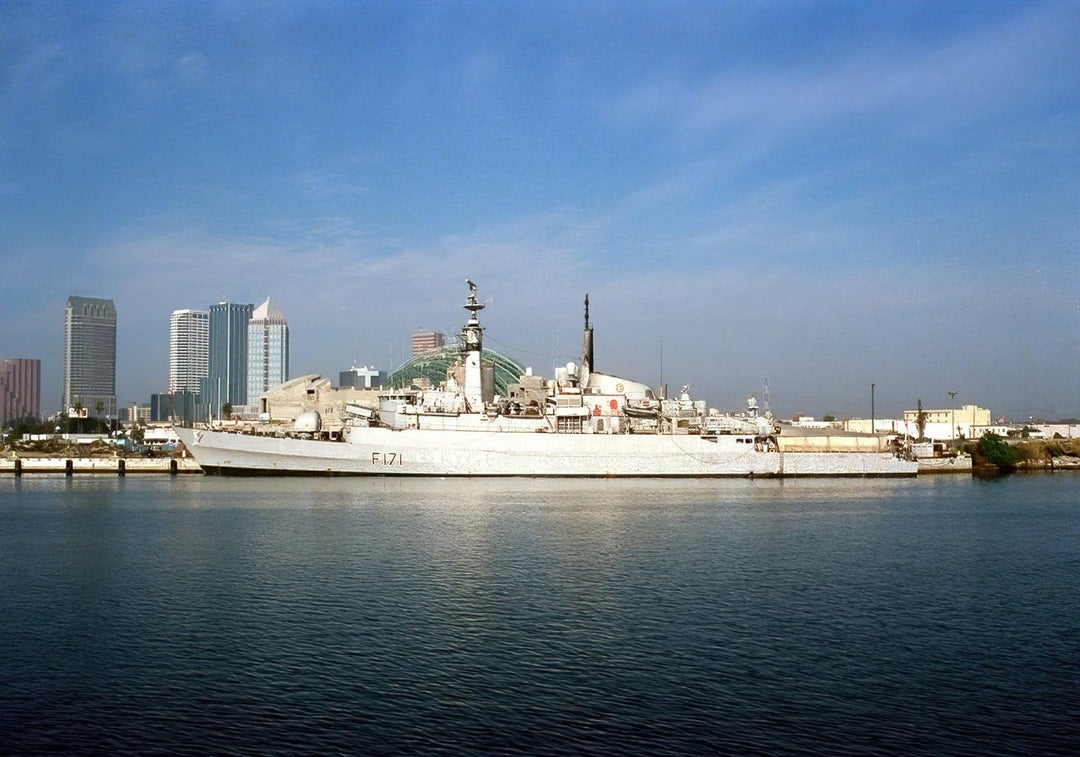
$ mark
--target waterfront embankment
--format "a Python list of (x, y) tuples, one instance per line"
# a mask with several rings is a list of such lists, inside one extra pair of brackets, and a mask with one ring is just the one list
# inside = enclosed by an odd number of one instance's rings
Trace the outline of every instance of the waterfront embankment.
[(56, 457), (18, 456), (20, 457), (0, 459), (0, 475), (16, 475), (43, 473), (59, 474), (108, 474), (120, 476), (130, 474), (178, 474), (199, 473), (203, 472), (193, 458), (186, 457)]
[(969, 475), (973, 472), (973, 461), (970, 455), (918, 458), (918, 475), (936, 474), (943, 473), (965, 473)]
[(1006, 439), (987, 433), (977, 442), (969, 443), (964, 449), (973, 457), (975, 471), (999, 470), (1004, 471), (1039, 471), (1076, 470), (1080, 469), (1080, 440), (1074, 439), (1041, 440), (1037, 439)]
[(922, 457), (918, 459), (919, 475), (943, 473), (960, 473), (984, 475), (990, 472), (1034, 472), (1080, 470), (1080, 440), (1005, 439), (994, 437), (990, 439), (962, 443), (960, 454), (948, 454), (938, 457)]

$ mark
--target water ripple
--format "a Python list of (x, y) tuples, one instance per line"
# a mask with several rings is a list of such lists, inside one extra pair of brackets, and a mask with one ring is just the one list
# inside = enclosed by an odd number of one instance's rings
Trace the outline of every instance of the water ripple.
[(460, 482), (169, 480), (0, 482), (0, 753), (81, 753), (516, 754), (1075, 754), (1080, 744), (1073, 702), (1080, 700), (1080, 497), (1074, 476), (999, 481), (807, 482)]

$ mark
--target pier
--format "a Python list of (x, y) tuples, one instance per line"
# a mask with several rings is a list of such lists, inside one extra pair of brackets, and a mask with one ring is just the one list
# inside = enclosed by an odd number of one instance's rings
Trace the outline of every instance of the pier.
[(63, 474), (70, 476), (77, 474), (105, 474), (117, 476), (124, 476), (128, 474), (161, 474), (172, 475), (198, 473), (204, 472), (192, 458), (94, 457), (19, 457), (0, 459), (0, 475), (13, 475), (17, 477), (27, 474)]

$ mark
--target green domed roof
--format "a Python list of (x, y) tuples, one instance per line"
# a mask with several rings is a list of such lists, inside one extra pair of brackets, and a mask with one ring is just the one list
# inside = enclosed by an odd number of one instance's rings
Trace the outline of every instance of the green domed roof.
[[(447, 369), (456, 362), (460, 354), (459, 345), (448, 345), (420, 353), (412, 357), (389, 375), (387, 385), (394, 388), (408, 388), (419, 378), (425, 378), (435, 387), (446, 380)], [(506, 396), (508, 385), (519, 381), (521, 375), (525, 374), (525, 368), (513, 359), (489, 349), (482, 350), (482, 359), (494, 364), (494, 392)]]

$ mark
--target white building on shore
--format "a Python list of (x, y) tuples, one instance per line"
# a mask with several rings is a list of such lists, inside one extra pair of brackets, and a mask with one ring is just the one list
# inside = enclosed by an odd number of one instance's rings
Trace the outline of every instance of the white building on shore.
[[(991, 426), (991, 414), (989, 409), (981, 408), (976, 405), (964, 405), (960, 408), (938, 409), (923, 409), (924, 426), (922, 437), (940, 440), (968, 439), (979, 438), (985, 428)], [(918, 436), (919, 410), (904, 410), (904, 421), (915, 426), (915, 436)]]

